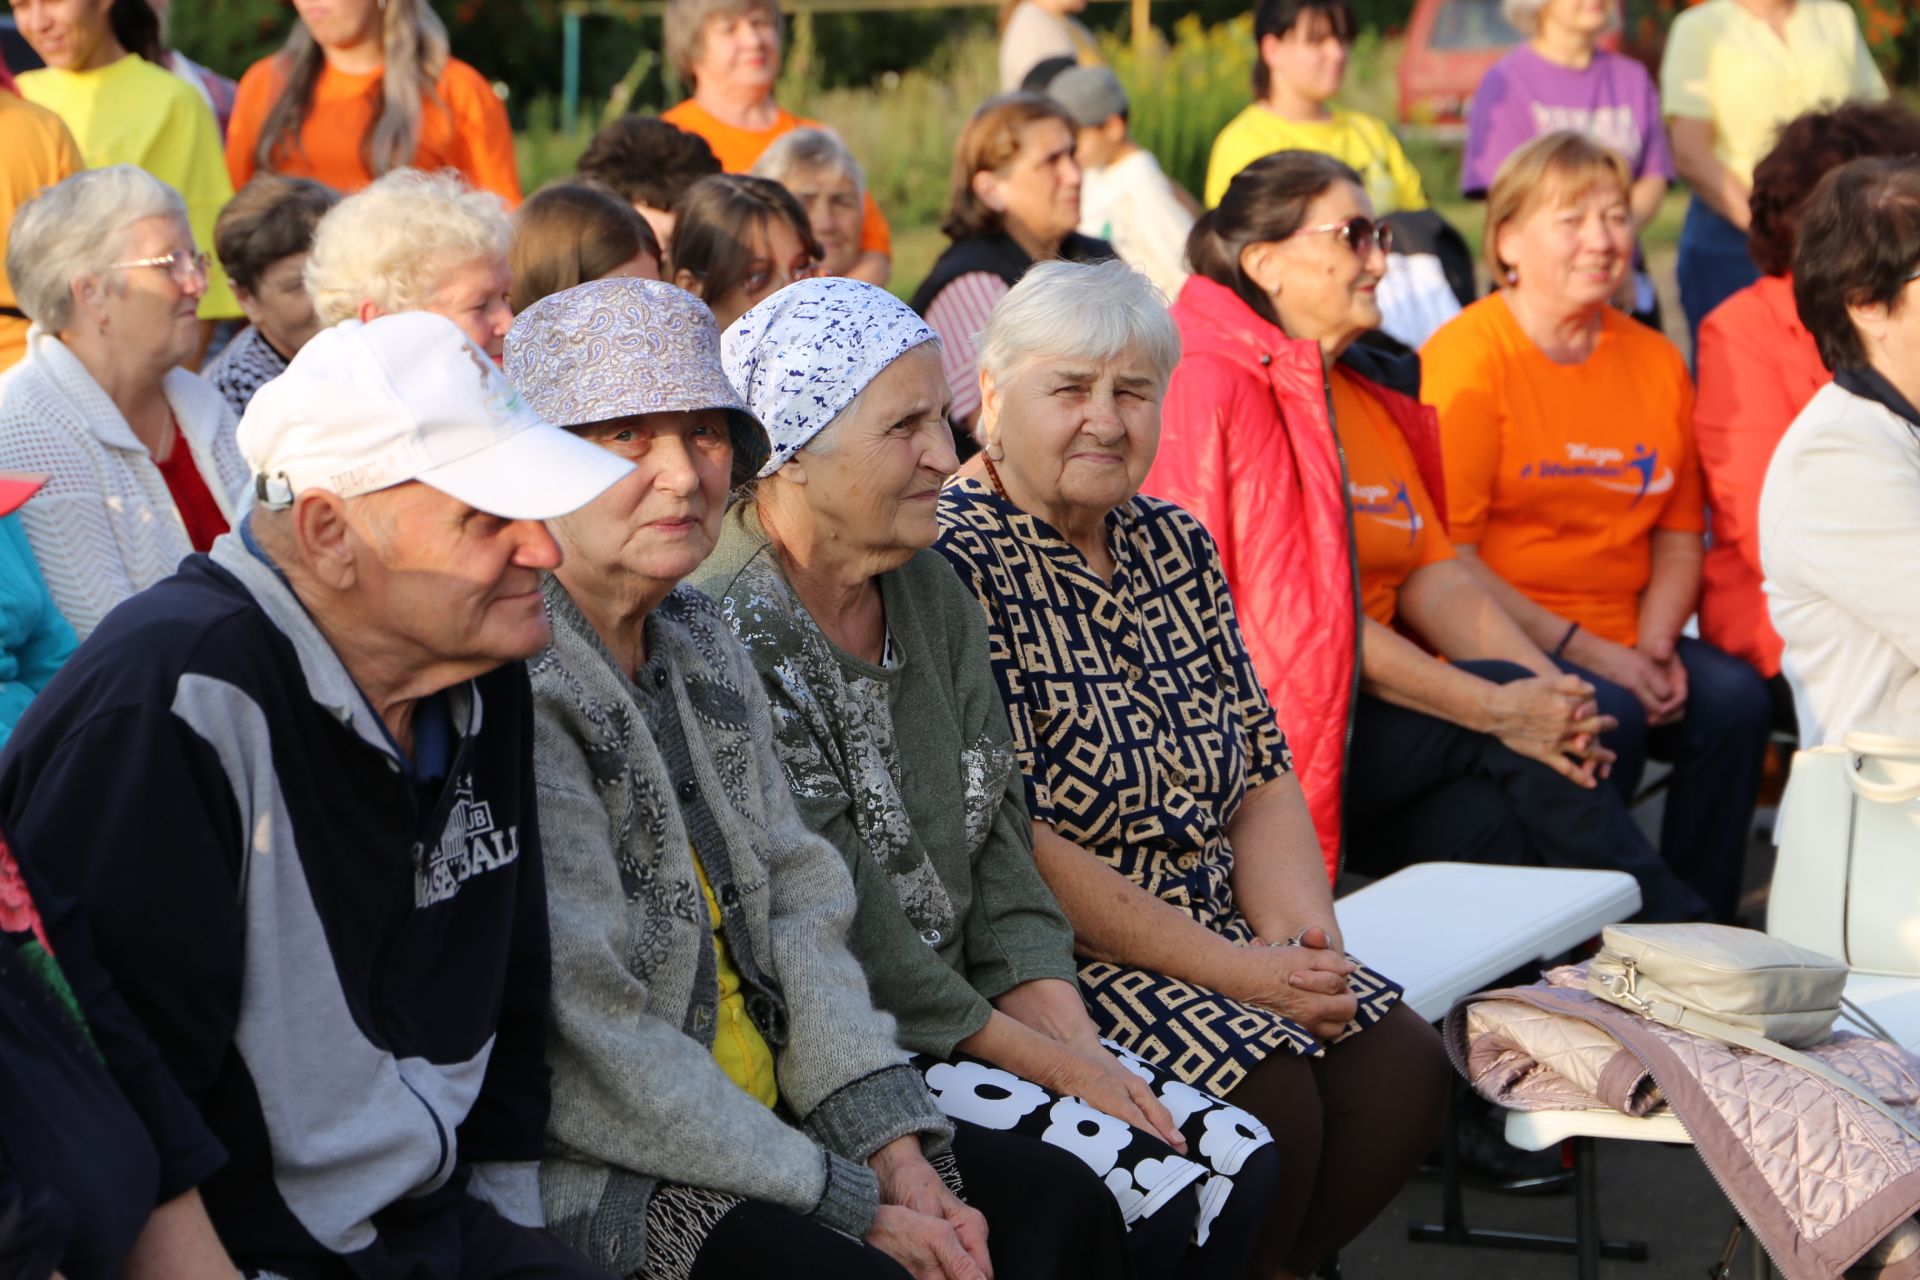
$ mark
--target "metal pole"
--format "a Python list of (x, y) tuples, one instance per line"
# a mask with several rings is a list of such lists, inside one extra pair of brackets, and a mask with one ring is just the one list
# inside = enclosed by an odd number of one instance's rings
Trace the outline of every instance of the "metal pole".
[(561, 128), (564, 135), (571, 137), (577, 128), (580, 87), (580, 38), (581, 16), (578, 11), (570, 8), (563, 15), (563, 93), (561, 113)]
[(1133, 52), (1137, 55), (1144, 54), (1148, 48), (1151, 36), (1150, 9), (1150, 0), (1131, 0), (1131, 42)]

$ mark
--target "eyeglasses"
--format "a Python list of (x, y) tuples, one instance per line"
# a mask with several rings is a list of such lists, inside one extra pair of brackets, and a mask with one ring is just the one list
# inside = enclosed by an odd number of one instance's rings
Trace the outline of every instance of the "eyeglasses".
[(176, 285), (186, 287), (195, 282), (204, 283), (208, 280), (211, 259), (205, 251), (199, 251), (187, 256), (177, 251), (166, 255), (113, 263), (108, 266), (109, 271), (139, 268), (164, 268)]
[(1377, 222), (1362, 214), (1342, 221), (1301, 228), (1294, 235), (1331, 233), (1340, 235), (1355, 254), (1363, 259), (1368, 256), (1371, 247), (1376, 245), (1382, 254), (1391, 254), (1392, 228), (1384, 222)]

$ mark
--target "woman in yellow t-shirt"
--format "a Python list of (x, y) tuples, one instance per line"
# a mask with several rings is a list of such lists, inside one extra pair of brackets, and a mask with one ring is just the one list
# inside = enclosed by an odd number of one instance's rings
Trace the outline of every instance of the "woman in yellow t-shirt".
[(1869, 50), (1853, 9), (1842, 0), (1705, 0), (1675, 17), (1664, 50), (1659, 82), (1676, 171), (1693, 191), (1680, 242), (1677, 275), (1691, 342), (1709, 311), (1760, 277), (1746, 244), (1753, 168), (1772, 146), (1780, 127), (1807, 111), (1835, 106), (1849, 99), (1880, 100), (1888, 90)]
[(1616, 718), (1614, 782), (1631, 798), (1648, 754), (1674, 764), (1660, 840), (1663, 857), (1724, 922), (1735, 916), (1752, 810), (1772, 717), (1764, 682), (1749, 665), (1682, 633), (1698, 602), (1703, 557), (1704, 489), (1691, 427), (1693, 392), (1683, 360), (1671, 341), (1608, 305), (1632, 254), (1628, 169), (1618, 154), (1576, 133), (1561, 131), (1536, 138), (1509, 156), (1493, 182), (1487, 207), (1486, 257), (1502, 289), (1465, 310), (1429, 341), (1422, 354), (1425, 398), (1440, 414), (1449, 527), (1461, 557), (1538, 646), (1593, 683), (1602, 713)]
[(1207, 207), (1218, 206), (1232, 178), (1254, 160), (1281, 150), (1307, 150), (1330, 154), (1359, 173), (1376, 216), (1426, 209), (1428, 204), (1419, 175), (1389, 127), (1379, 119), (1331, 105), (1344, 79), (1356, 26), (1347, 0), (1261, 0), (1255, 12), (1256, 61), (1253, 73), (1254, 100), (1221, 130), (1211, 149), (1205, 193)]
[[(184, 199), (195, 244), (211, 245), (215, 219), (232, 194), (214, 116), (196, 90), (169, 71), (131, 52), (118, 33), (150, 30), (155, 20), (146, 0), (120, 0), (90, 9), (43, 0), (15, 0), (12, 9), (19, 31), (46, 65), (17, 77), (21, 96), (61, 117), (91, 169), (122, 163), (137, 165), (174, 189)], [(223, 271), (214, 263), (198, 311), (203, 321), (240, 317), (241, 311)]]

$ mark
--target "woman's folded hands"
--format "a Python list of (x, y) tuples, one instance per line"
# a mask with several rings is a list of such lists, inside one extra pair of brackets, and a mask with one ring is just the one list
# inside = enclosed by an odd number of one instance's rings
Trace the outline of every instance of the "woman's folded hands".
[(865, 1240), (895, 1260), (917, 1280), (994, 1280), (987, 1244), (988, 1227), (983, 1215), (957, 1198), (924, 1157), (917, 1135), (905, 1135), (882, 1148), (868, 1161), (879, 1181), (881, 1204)]
[(1555, 676), (1535, 676), (1491, 687), (1487, 700), (1487, 730), (1514, 752), (1547, 765), (1577, 785), (1592, 789), (1613, 759), (1613, 753), (1599, 743), (1601, 734), (1617, 726), (1617, 720), (1599, 713), (1591, 684), (1577, 676), (1566, 674)]

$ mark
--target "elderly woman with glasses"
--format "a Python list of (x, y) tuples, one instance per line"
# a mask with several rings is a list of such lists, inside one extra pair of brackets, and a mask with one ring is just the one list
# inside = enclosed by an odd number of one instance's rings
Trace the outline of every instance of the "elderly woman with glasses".
[(833, 278), (799, 283), (745, 315), (723, 339), (728, 372), (773, 436), (773, 453), (746, 498), (729, 513), (718, 548), (698, 579), (724, 606), (774, 701), (776, 742), (805, 818), (844, 854), (859, 898), (851, 943), (941, 1106), (956, 1122), (963, 1165), (972, 1145), (997, 1136), (1010, 1160), (1000, 1179), (968, 1179), (970, 1197), (992, 1221), (999, 1275), (1101, 1274), (1126, 1262), (1061, 1252), (1048, 1199), (1089, 1186), (1124, 1210), (1134, 1264), (1141, 1275), (1238, 1275), (1245, 1267), (1255, 1228), (1274, 1196), (1277, 1158), (1257, 1119), (1102, 1043), (1075, 985), (1072, 933), (1036, 871), (1022, 786), (979, 607), (931, 547), (940, 485), (955, 466), (938, 338), (911, 310), (874, 286)]
[(1071, 924), (1081, 958), (1077, 976), (1099, 1031), (1191, 1088), (1210, 1090), (1253, 1115), (1276, 1136), (1283, 1178), (1260, 1227), (1249, 1276), (1307, 1276), (1365, 1226), (1396, 1192), (1434, 1139), (1444, 1107), (1446, 1070), (1433, 1032), (1399, 1001), (1399, 988), (1344, 956), (1332, 900), (1284, 736), (1249, 661), (1216, 545), (1192, 515), (1138, 492), (1159, 442), (1161, 400), (1181, 342), (1149, 281), (1122, 265), (1038, 265), (997, 307), (982, 343), (982, 451), (941, 495), (939, 546), (986, 613), (990, 650), (1024, 779), (1035, 861)]
[(1419, 859), (1619, 868), (1637, 875), (1650, 918), (1679, 920), (1701, 914), (1700, 902), (1668, 871), (1612, 791), (1595, 783), (1604, 761), (1592, 686), (1558, 670), (1457, 558), (1442, 518), (1445, 496), (1434, 413), (1418, 403), (1418, 364), (1394, 359), (1361, 340), (1381, 322), (1375, 291), (1386, 269), (1386, 238), (1353, 170), (1323, 154), (1295, 151), (1262, 158), (1236, 176), (1220, 206), (1197, 223), (1188, 246), (1195, 273), (1172, 311), (1185, 349), (1166, 392), (1163, 438), (1143, 487), (1190, 510), (1217, 541), (1255, 670), (1290, 737), (1298, 779), (1320, 839), (1327, 879), (1343, 864), (1380, 875)]
[(199, 350), (198, 304), (207, 287), (208, 260), (194, 240), (180, 195), (141, 169), (120, 164), (75, 175), (45, 190), (22, 208), (12, 226), (5, 264), (21, 308), (32, 321), (27, 355), (0, 392), (0, 468), (50, 474), (47, 486), (19, 517), (56, 605), (83, 641), (113, 606), (172, 573), (184, 556), (208, 549), (233, 518), (249, 476), (234, 440), (235, 420), (219, 390), (181, 367)]
[(1764, 682), (1751, 665), (1683, 632), (1699, 601), (1706, 524), (1705, 489), (1692, 424), (1694, 392), (1683, 358), (1671, 341), (1608, 305), (1631, 255), (1630, 170), (1616, 151), (1566, 130), (1529, 141), (1504, 162), (1489, 193), (1484, 252), (1499, 287), (1434, 335), (1422, 353), (1426, 401), (1438, 410), (1445, 465), (1445, 511), (1458, 558), (1532, 643), (1590, 684), (1602, 714), (1618, 723), (1606, 742), (1618, 755), (1611, 781), (1630, 800), (1648, 756), (1672, 762), (1659, 848), (1692, 897), (1716, 920), (1734, 918), (1772, 714)]

